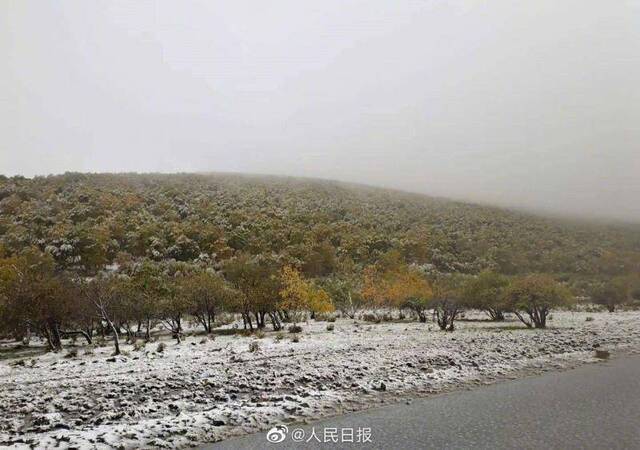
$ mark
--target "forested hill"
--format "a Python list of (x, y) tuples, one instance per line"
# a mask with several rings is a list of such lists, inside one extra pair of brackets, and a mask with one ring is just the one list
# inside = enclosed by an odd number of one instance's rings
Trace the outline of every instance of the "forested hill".
[(80, 174), (68, 173), (60, 176), (38, 177), (33, 179), (0, 177), (0, 254), (11, 255), (33, 246), (53, 255), (60, 268), (91, 274), (121, 258), (141, 258), (209, 261), (213, 266), (240, 253), (276, 255), (299, 266), (310, 277), (326, 276), (345, 267), (362, 267), (377, 261), (386, 251), (397, 250), (410, 263), (425, 265), (431, 271), (475, 273), (488, 268), (507, 274), (537, 272), (572, 275), (610, 275), (627, 272), (640, 261), (640, 227), (593, 224), (546, 218), (503, 209), (468, 204), (395, 191), (327, 181), (223, 174), (199, 175)]

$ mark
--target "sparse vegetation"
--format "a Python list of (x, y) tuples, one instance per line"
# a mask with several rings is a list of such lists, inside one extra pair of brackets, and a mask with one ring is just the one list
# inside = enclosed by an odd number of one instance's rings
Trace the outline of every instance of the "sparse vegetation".
[(78, 357), (78, 349), (76, 348), (69, 348), (66, 353), (65, 356), (65, 358), (74, 358)]
[(280, 332), (279, 332), (275, 335), (274, 339), (277, 343), (278, 342), (282, 341), (285, 337), (284, 333)]
[(254, 334), (254, 336), (258, 339), (263, 339), (266, 335), (264, 331), (262, 330), (257, 330)]
[(260, 343), (257, 341), (253, 341), (249, 343), (249, 347), (248, 350), (253, 353), (259, 351), (260, 349)]

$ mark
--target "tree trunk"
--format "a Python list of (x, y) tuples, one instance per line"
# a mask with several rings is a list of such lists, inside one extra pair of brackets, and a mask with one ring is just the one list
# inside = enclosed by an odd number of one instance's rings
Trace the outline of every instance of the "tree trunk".
[(276, 331), (282, 330), (281, 329), (281, 325), (276, 314), (272, 312), (270, 312), (269, 315), (270, 318), (273, 326), (273, 330)]
[(520, 312), (516, 311), (513, 311), (513, 312), (518, 318), (521, 322), (527, 326), (527, 328), (532, 328), (532, 323), (526, 320), (525, 319)]
[(487, 308), (487, 313), (492, 321), (505, 321), (504, 312), (498, 309)]
[(252, 330), (253, 332), (253, 327), (250, 313), (243, 313), (243, 318), (245, 325), (244, 329), (245, 328), (246, 330), (246, 325), (248, 325), (251, 332)]
[(52, 321), (51, 329), (52, 331), (52, 337), (53, 343), (56, 349), (56, 351), (58, 351), (62, 349), (61, 337), (58, 323), (54, 321)]
[(27, 325), (25, 331), (24, 335), (22, 337), (22, 341), (23, 345), (29, 345), (31, 338), (31, 327)]
[(92, 339), (88, 332), (87, 332), (83, 330), (75, 330), (73, 331), (61, 331), (61, 335), (65, 337), (69, 336), (82, 335), (85, 339), (89, 345), (92, 344)]
[(212, 327), (215, 322), (215, 314), (214, 312), (210, 312), (207, 314), (207, 318), (208, 326), (207, 333), (211, 333), (212, 331)]
[(107, 320), (109, 326), (114, 336), (114, 355), (120, 355), (119, 336), (115, 326), (114, 325), (110, 320)]
[(147, 342), (150, 341), (150, 318), (147, 318), (146, 322), (146, 326), (145, 339)]
[(44, 335), (47, 342), (48, 348), (51, 351), (56, 351), (54, 344), (52, 340), (50, 331), (46, 323), (43, 327), (43, 335)]

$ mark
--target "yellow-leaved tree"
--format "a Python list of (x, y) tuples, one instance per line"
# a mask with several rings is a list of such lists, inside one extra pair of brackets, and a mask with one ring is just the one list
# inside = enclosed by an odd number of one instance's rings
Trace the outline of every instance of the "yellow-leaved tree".
[[(285, 266), (281, 272), (282, 288), (280, 292), (281, 299), (280, 308), (292, 312), (298, 312), (304, 310), (308, 310), (314, 313), (324, 313), (333, 311), (334, 308), (330, 298), (324, 290), (316, 286), (311, 282), (304, 279), (296, 269), (290, 266)], [(296, 314), (293, 315), (295, 321)]]
[(370, 302), (371, 306), (389, 308), (407, 308), (413, 311), (418, 317), (420, 321), (425, 322), (427, 317), (426, 312), (428, 308), (428, 303), (431, 299), (433, 294), (430, 284), (419, 271), (402, 264), (394, 267), (381, 270), (375, 266), (371, 266), (365, 269), (362, 294), (364, 298)]

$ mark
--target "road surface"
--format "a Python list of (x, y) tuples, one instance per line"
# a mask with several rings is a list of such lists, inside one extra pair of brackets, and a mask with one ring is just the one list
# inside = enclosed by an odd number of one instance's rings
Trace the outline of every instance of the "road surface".
[[(611, 449), (640, 449), (640, 357), (634, 356), (616, 359), (599, 364), (583, 366), (569, 371), (505, 382), (472, 390), (415, 400), (410, 404), (402, 403), (322, 420), (305, 426), (289, 426), (285, 440), (279, 443), (269, 443), (264, 432), (227, 440), (203, 448), (210, 449), (278, 449), (316, 449), (339, 448), (394, 449)], [(303, 429), (304, 436), (303, 442), (294, 442), (291, 435), (294, 429)], [(312, 435), (312, 428), (317, 438), (331, 443), (318, 443)], [(370, 428), (370, 442), (357, 443), (366, 439)]]

